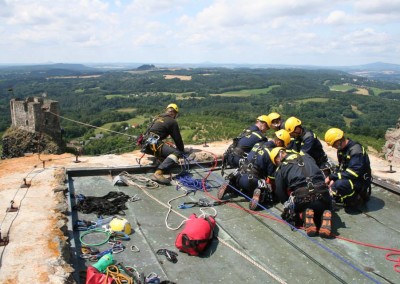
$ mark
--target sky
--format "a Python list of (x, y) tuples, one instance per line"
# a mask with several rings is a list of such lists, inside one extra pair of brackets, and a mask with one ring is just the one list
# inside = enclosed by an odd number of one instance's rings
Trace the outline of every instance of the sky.
[(0, 0), (0, 64), (85, 63), (118, 63), (169, 64), (206, 63), (229, 64), (273, 64), (335, 66), (345, 66), (381, 62), (400, 64), (400, 0), (126, 0)]

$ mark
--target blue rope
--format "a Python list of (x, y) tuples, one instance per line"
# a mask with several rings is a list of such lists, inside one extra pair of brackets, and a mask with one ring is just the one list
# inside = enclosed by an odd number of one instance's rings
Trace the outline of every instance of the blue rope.
[[(342, 256), (332, 250), (326, 246), (320, 243), (314, 239), (310, 237), (303, 231), (298, 229), (294, 226), (286, 222), (285, 222), (291, 229), (298, 232), (318, 246), (329, 253), (336, 258), (353, 269), (373, 282), (378, 284), (382, 283), (380, 281), (371, 276), (361, 269)], [(272, 211), (261, 204), (258, 203), (258, 206), (273, 216), (284, 221), (281, 217), (277, 215)], [(250, 201), (253, 199), (240, 191), (240, 190), (233, 186), (231, 186), (231, 188)], [(217, 178), (216, 179), (222, 182), (221, 183), (227, 182), (225, 180), (214, 173), (210, 173)], [(206, 168), (195, 162), (199, 167), (205, 170)]]
[[(183, 172), (175, 177), (176, 180), (184, 186), (189, 188), (193, 189), (193, 191), (201, 190), (203, 191), (204, 190), (203, 187), (202, 179), (197, 179), (193, 178), (193, 175), (186, 171)], [(205, 187), (207, 190), (208, 192), (211, 188), (211, 186), (206, 183), (205, 182)]]

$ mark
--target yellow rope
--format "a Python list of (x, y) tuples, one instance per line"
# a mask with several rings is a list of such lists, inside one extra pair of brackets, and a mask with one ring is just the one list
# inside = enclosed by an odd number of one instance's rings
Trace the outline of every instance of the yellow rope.
[(133, 279), (121, 273), (120, 272), (118, 267), (114, 265), (111, 265), (106, 268), (106, 276), (105, 283), (108, 283), (108, 278), (111, 277), (114, 281), (116, 284), (120, 284), (124, 283), (133, 284)]

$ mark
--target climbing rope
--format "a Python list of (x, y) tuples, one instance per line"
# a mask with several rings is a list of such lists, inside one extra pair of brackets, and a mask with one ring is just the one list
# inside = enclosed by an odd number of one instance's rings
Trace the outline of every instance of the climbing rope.
[[(250, 263), (257, 267), (259, 269), (267, 274), (274, 279), (279, 283), (286, 283), (286, 281), (281, 278), (273, 273), (263, 266), (252, 259), (244, 253), (229, 244), (221, 238), (217, 236), (218, 241), (219, 241), (226, 246), (231, 249)], [(188, 219), (187, 217), (173, 209), (171, 205), (170, 204), (166, 204), (161, 201), (147, 191), (146, 188), (136, 184), (131, 185), (135, 185), (140, 189), (149, 197), (161, 205), (167, 208), (168, 212), (172, 212), (186, 220)], [(204, 213), (202, 214), (208, 214), (204, 211), (208, 208), (201, 208), (204, 210), (200, 210)], [(126, 175), (130, 183), (130, 176), (132, 175)], [(186, 196), (186, 193), (182, 195), (178, 197), (181, 197)], [(173, 198), (176, 199), (178, 198)]]

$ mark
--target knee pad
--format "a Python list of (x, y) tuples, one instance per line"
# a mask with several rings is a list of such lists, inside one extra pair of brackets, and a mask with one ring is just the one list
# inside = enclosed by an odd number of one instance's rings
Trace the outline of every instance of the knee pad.
[(166, 157), (169, 158), (175, 162), (176, 163), (178, 163), (178, 158), (175, 154), (171, 154)]

